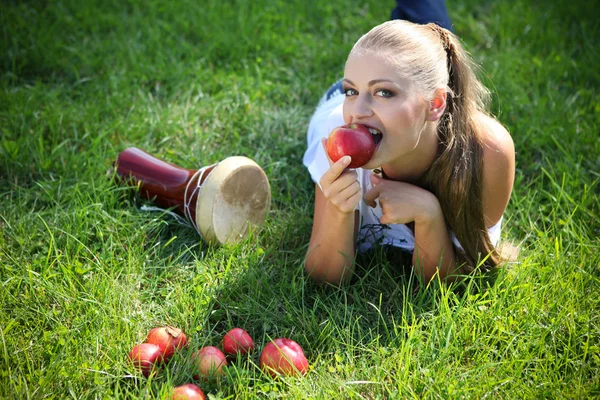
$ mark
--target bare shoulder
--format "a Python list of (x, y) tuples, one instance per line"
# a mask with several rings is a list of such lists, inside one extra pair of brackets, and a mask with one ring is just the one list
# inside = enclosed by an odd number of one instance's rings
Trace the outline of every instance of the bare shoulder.
[(477, 121), (481, 129), (482, 137), (486, 150), (497, 155), (508, 155), (514, 157), (514, 143), (510, 134), (502, 124), (494, 118), (479, 112), (477, 119)]
[(504, 213), (512, 192), (515, 174), (515, 152), (514, 143), (510, 134), (507, 130), (500, 122), (493, 118), (484, 114), (478, 114), (478, 123), (483, 144), (483, 201), (484, 213), (488, 227), (492, 226), (498, 222)]

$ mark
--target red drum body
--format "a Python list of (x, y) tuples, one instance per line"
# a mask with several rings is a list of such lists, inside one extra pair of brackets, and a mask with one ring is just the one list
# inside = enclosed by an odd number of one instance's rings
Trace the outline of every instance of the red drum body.
[(133, 186), (139, 186), (141, 196), (151, 200), (160, 207), (170, 208), (189, 219), (196, 228), (204, 240), (210, 243), (234, 243), (246, 238), (251, 226), (262, 226), (270, 207), (271, 199), (270, 185), (266, 175), (259, 165), (249, 158), (240, 156), (229, 157), (216, 164), (196, 170), (185, 169), (158, 159), (137, 148), (128, 148), (119, 154), (117, 161), (117, 173), (121, 179)]

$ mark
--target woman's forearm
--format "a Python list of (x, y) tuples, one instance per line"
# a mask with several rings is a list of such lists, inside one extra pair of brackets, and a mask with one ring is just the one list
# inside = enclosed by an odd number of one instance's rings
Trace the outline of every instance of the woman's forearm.
[(355, 234), (355, 213), (343, 213), (327, 201), (325, 212), (321, 216), (320, 220), (314, 222), (317, 226), (313, 230), (305, 262), (305, 267), (308, 274), (317, 281), (338, 284), (349, 280), (354, 272)]
[(428, 282), (433, 278), (439, 268), (439, 276), (442, 281), (455, 272), (456, 267), (456, 263), (454, 251), (441, 209), (438, 202), (437, 207), (433, 206), (429, 213), (424, 217), (415, 221), (415, 248), (413, 254), (413, 264), (420, 275)]

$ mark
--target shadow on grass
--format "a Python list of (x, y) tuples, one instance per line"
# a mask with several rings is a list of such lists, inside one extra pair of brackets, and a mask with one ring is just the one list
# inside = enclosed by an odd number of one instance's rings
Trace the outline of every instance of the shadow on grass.
[[(296, 252), (291, 261), (282, 265), (279, 252), (287, 252), (281, 242), (278, 248), (266, 250), (261, 262), (233, 276), (221, 285), (216, 293), (215, 306), (208, 318), (208, 323), (220, 337), (233, 327), (241, 327), (247, 330), (255, 340), (258, 350), (270, 340), (280, 337), (292, 338), (302, 346), (310, 361), (343, 348), (347, 351), (358, 353), (374, 346), (394, 346), (406, 338), (406, 327), (418, 324), (422, 318), (437, 314), (442, 303), (450, 298), (450, 308), (470, 295), (480, 294), (493, 285), (497, 277), (497, 273), (469, 276), (459, 283), (444, 286), (447, 290), (442, 290), (439, 281), (426, 286), (421, 283), (410, 267), (410, 255), (392, 251), (380, 251), (358, 257), (355, 275), (350, 285), (339, 287), (325, 287), (314, 283), (304, 274), (303, 262), (303, 252)], [(255, 354), (255, 361), (258, 365), (259, 354)]]
[[(157, 218), (162, 221), (147, 232), (149, 236), (147, 253), (153, 261), (146, 269), (150, 286), (144, 300), (161, 305), (160, 312), (182, 322), (189, 335), (190, 346), (173, 359), (167, 368), (163, 368), (152, 384), (152, 393), (163, 393), (166, 387), (193, 381), (190, 357), (195, 350), (208, 345), (220, 347), (222, 337), (233, 327), (245, 328), (255, 341), (256, 351), (247, 358), (231, 362), (226, 376), (217, 382), (207, 383), (200, 382), (200, 386), (210, 392), (239, 393), (241, 387), (257, 387), (281, 384), (259, 371), (260, 350), (272, 339), (286, 337), (300, 343), (313, 369), (335, 364), (341, 353), (348, 360), (387, 348), (398, 348), (411, 336), (411, 329), (428, 330), (427, 321), (462, 302), (470, 295), (481, 293), (494, 284), (496, 274), (472, 276), (459, 283), (444, 285), (434, 282), (427, 286), (421, 284), (410, 266), (411, 254), (383, 248), (357, 257), (355, 275), (350, 284), (342, 287), (325, 287), (314, 283), (305, 274), (303, 264), (309, 223), (300, 222), (296, 227), (277, 223), (275, 209), (264, 229), (251, 235), (239, 244), (228, 246), (211, 246), (203, 243), (194, 230), (178, 223), (169, 215), (148, 213), (149, 218)], [(145, 381), (129, 377), (121, 380), (114, 390), (140, 391)], [(168, 305), (172, 297), (182, 295), (173, 306)], [(190, 303), (187, 311), (181, 308), (186, 301)]]

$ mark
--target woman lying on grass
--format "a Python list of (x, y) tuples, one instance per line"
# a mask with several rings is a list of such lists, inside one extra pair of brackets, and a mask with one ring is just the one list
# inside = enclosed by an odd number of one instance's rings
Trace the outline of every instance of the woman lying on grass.
[[(434, 24), (420, 25), (394, 19), (379, 25), (358, 40), (347, 59), (343, 78), (326, 93), (313, 116), (308, 131), (308, 147), (303, 161), (316, 185), (314, 221), (305, 264), (306, 271), (314, 280), (337, 284), (349, 280), (353, 274), (355, 251), (363, 252), (376, 245), (395, 246), (412, 253), (412, 263), (417, 273), (427, 282), (438, 273), (441, 280), (478, 270), (490, 270), (501, 261), (495, 247), (499, 240), (502, 217), (512, 192), (515, 168), (514, 144), (508, 131), (486, 112), (487, 91), (474, 74), (471, 60), (456, 37), (449, 31)], [(363, 124), (369, 128), (377, 143), (375, 154), (363, 168), (347, 169), (349, 156), (332, 163), (324, 149), (325, 140), (333, 128), (348, 123)]]

